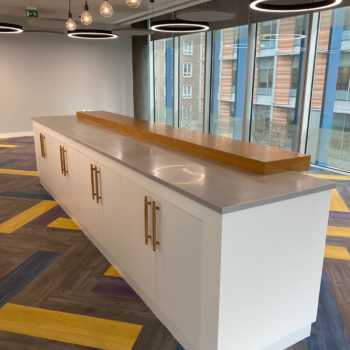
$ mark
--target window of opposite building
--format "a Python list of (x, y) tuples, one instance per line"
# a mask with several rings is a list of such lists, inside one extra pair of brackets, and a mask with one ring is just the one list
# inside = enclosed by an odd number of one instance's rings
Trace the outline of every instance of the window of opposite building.
[(271, 96), (274, 80), (274, 64), (275, 60), (274, 56), (272, 57), (261, 57), (257, 59), (257, 93), (258, 95), (262, 95)]
[(184, 63), (183, 66), (183, 77), (187, 78), (191, 78), (192, 76), (192, 67), (193, 67), (192, 63)]
[(343, 52), (341, 55), (340, 61), (340, 65), (338, 71), (337, 88), (337, 92), (336, 96), (337, 100), (341, 100), (348, 101), (350, 100), (350, 53), (348, 52)]
[(192, 98), (192, 85), (183, 85), (183, 98), (189, 99), (187, 98)]
[(260, 49), (272, 49), (276, 48), (276, 38), (275, 36), (277, 32), (277, 27), (278, 21), (276, 20), (271, 20), (273, 21), (268, 21), (260, 23), (259, 26), (259, 33), (260, 39), (259, 41), (260, 45)]
[(183, 43), (183, 54), (187, 56), (192, 56), (193, 54), (193, 40), (189, 39), (185, 39)]

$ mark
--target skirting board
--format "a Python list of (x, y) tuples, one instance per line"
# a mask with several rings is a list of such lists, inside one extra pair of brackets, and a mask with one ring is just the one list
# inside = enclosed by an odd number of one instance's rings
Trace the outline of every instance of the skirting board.
[(4, 133), (0, 133), (0, 139), (16, 138), (21, 137), (34, 136), (34, 133), (31, 131), (27, 131), (29, 132), (22, 132)]

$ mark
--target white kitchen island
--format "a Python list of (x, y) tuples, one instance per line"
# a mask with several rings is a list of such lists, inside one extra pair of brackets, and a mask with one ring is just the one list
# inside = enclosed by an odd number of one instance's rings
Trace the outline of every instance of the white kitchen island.
[(293, 171), (271, 175), (258, 175), (230, 168), (153, 146), (96, 126), (79, 122), (75, 117), (45, 117), (34, 119), (36, 154), (41, 183), (75, 221), (110, 262), (117, 267), (127, 281), (186, 350), (282, 350), (309, 336), (311, 325), (316, 319), (328, 217), (330, 190), (334, 185)]

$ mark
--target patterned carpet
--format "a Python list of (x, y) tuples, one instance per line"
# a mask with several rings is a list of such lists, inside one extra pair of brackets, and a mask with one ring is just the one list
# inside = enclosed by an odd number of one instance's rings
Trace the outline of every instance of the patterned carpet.
[[(0, 141), (0, 350), (63, 350), (86, 349), (125, 350), (183, 350), (172, 336), (116, 271), (89, 241), (41, 186), (36, 172), (33, 139), (28, 137)], [(313, 327), (311, 337), (289, 350), (350, 350), (350, 177), (314, 170), (307, 175), (330, 178), (338, 182), (337, 190), (333, 191), (328, 233), (328, 240), (317, 322)]]

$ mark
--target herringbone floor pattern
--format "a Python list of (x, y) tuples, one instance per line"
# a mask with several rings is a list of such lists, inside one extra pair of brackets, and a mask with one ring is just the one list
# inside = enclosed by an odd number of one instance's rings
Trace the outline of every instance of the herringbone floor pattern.
[[(106, 260), (58, 206), (51, 206), (52, 199), (41, 186), (35, 172), (35, 158), (32, 138), (19, 138), (0, 141), (0, 350), (58, 350), (91, 349), (178, 350), (183, 349), (142, 301), (121, 278), (111, 271), (104, 275), (110, 266)], [(346, 260), (350, 249), (350, 212), (347, 207), (350, 203), (350, 178), (337, 179), (340, 198), (331, 212), (330, 218), (331, 234), (328, 239), (330, 259), (326, 259), (321, 291), (318, 320), (313, 329), (311, 338), (289, 349), (292, 350), (349, 350), (350, 312), (350, 260)], [(1, 144), (16, 146), (2, 148)]]

